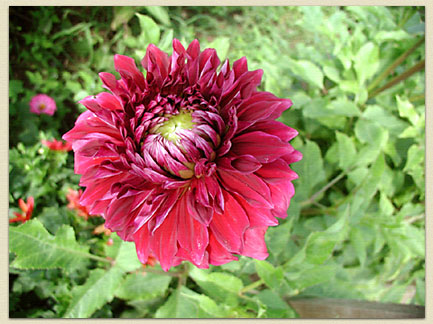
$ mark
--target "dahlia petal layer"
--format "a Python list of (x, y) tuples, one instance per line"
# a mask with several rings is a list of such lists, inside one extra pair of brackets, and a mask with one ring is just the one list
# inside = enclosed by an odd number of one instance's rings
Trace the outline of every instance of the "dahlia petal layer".
[(92, 214), (101, 214), (105, 219), (107, 228), (118, 233), (122, 239), (135, 242), (138, 258), (145, 264), (150, 256), (155, 257), (165, 271), (185, 260), (201, 268), (223, 264), (237, 259), (237, 254), (264, 260), (268, 255), (264, 238), (267, 228), (279, 224), (276, 217), (285, 218), (294, 190), (292, 182), (298, 176), (290, 169), (290, 165), (303, 157), (288, 142), (297, 135), (297, 131), (275, 120), (293, 104), (289, 99), (280, 99), (270, 93), (256, 90), (263, 75), (263, 70), (249, 71), (246, 57), (235, 61), (231, 68), (228, 61), (221, 63), (214, 49), (200, 50), (200, 44), (196, 39), (185, 49), (176, 38), (173, 42), (173, 55), (169, 55), (150, 44), (140, 65), (148, 72), (144, 76), (133, 59), (122, 55), (114, 55), (114, 65), (121, 78), (105, 72), (99, 74), (104, 87), (109, 91), (85, 98), (81, 102), (88, 110), (79, 116), (73, 129), (62, 137), (72, 145), (75, 156), (75, 172), (82, 175), (80, 184), (86, 188), (79, 201)]

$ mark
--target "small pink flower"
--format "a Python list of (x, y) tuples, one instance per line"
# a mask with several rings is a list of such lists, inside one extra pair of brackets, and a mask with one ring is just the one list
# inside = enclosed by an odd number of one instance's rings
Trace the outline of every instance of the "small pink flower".
[(40, 94), (33, 96), (30, 102), (30, 112), (37, 114), (42, 114), (53, 115), (57, 108), (54, 99), (44, 94)]
[(61, 141), (59, 141), (55, 139), (51, 140), (53, 141), (43, 140), (41, 140), (41, 143), (46, 146), (51, 150), (58, 151), (62, 151), (66, 152), (72, 150), (72, 145), (69, 143)]

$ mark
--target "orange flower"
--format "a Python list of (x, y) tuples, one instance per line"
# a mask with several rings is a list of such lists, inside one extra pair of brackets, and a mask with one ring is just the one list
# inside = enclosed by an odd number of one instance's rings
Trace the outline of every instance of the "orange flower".
[(146, 262), (142, 264), (144, 268), (148, 266), (154, 267), (157, 262), (157, 259), (155, 257), (152, 253), (150, 253)]
[(13, 212), (16, 217), (11, 219), (9, 219), (9, 223), (20, 222), (24, 223), (30, 219), (31, 218), (34, 207), (34, 199), (31, 195), (27, 200), (26, 204), (23, 199), (20, 198), (18, 202), (19, 206), (23, 213)]
[(111, 231), (109, 229), (105, 228), (104, 224), (102, 224), (98, 226), (93, 230), (93, 234), (99, 234), (103, 233), (108, 236), (111, 235)]
[(63, 151), (66, 152), (72, 150), (72, 144), (54, 139), (51, 141), (45, 140), (41, 140), (41, 143), (46, 146), (51, 150), (59, 151)]
[(88, 217), (91, 217), (95, 215), (90, 215), (89, 212), (88, 208), (80, 204), (79, 200), (82, 194), (82, 190), (80, 189), (77, 191), (70, 188), (68, 188), (68, 193), (66, 196), (69, 202), (67, 206), (69, 209), (78, 211), (77, 212), (78, 216), (84, 217), (87, 221)]

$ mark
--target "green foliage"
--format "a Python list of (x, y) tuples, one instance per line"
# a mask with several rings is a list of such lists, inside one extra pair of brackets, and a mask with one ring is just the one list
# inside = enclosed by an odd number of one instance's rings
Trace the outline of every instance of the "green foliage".
[(16, 253), (17, 256), (11, 264), (12, 267), (20, 269), (42, 269), (61, 268), (70, 270), (78, 266), (83, 266), (81, 263), (89, 257), (88, 252), (88, 247), (81, 246), (76, 242), (74, 232), (72, 228), (68, 226), (61, 227), (57, 232), (55, 237), (49, 234), (42, 224), (36, 219), (29, 221), (18, 227), (14, 227), (10, 228), (10, 238), (9, 245), (10, 251)]
[(66, 311), (62, 317), (67, 318), (87, 318), (98, 309), (106, 303), (109, 302), (113, 299), (115, 291), (119, 285), (122, 275), (122, 271), (118, 268), (114, 267), (107, 271), (100, 269), (96, 269), (90, 272), (90, 275), (85, 284), (81, 286), (76, 286), (72, 291), (72, 299)]
[[(21, 225), (11, 223), (9, 231), (10, 289), (9, 304), (11, 317), (40, 318), (78, 317), (155, 318), (294, 318), (298, 316), (287, 302), (288, 298), (300, 296), (358, 299), (386, 302), (425, 304), (425, 138), (424, 71), (419, 71), (385, 90), (380, 89), (425, 58), (423, 7), (348, 6), (342, 7), (301, 6), (297, 7), (51, 7), (10, 7), (9, 130), (9, 217), (20, 211), (17, 199), (36, 198), (32, 220)], [(202, 48), (215, 47), (221, 60), (228, 58), (231, 63), (243, 56), (247, 57), (249, 70), (264, 69), (261, 89), (292, 100), (294, 105), (278, 119), (300, 132), (291, 144), (304, 155), (292, 168), (300, 176), (294, 182), (296, 193), (291, 202), (287, 219), (280, 220), (279, 226), (269, 228), (266, 234), (269, 257), (262, 261), (240, 256), (238, 261), (201, 270), (185, 262), (165, 274), (159, 265), (143, 267), (137, 258), (134, 243), (124, 242), (116, 235), (94, 234), (95, 228), (104, 222), (100, 217), (84, 219), (66, 207), (68, 188), (78, 189), (79, 177), (73, 173), (73, 153), (51, 151), (40, 143), (41, 139), (58, 139), (73, 126), (78, 114), (85, 110), (77, 101), (103, 91), (98, 72), (114, 72), (113, 56), (117, 53), (133, 57), (138, 65), (151, 42), (171, 54), (173, 36), (186, 45), (197, 37)], [(55, 98), (57, 110), (53, 116), (31, 114), (29, 110), (29, 100), (40, 92)]]

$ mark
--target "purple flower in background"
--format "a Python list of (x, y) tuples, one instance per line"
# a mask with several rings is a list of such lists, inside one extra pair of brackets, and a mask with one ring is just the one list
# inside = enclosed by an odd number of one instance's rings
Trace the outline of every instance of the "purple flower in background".
[(54, 99), (53, 99), (47, 95), (43, 94), (39, 94), (37, 95), (33, 96), (30, 102), (30, 112), (37, 114), (42, 114), (53, 115), (57, 108)]

